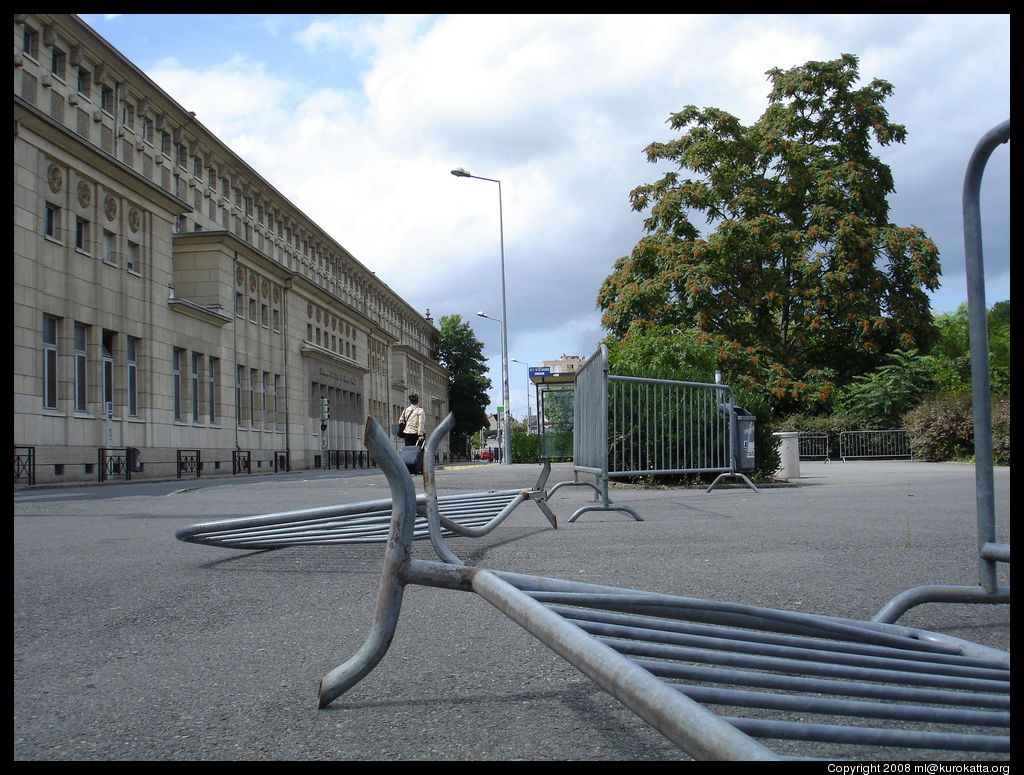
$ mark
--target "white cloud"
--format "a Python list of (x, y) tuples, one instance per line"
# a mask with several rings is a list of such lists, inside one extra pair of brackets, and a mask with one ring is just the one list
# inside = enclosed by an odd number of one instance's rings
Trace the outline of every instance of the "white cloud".
[[(324, 17), (293, 33), (295, 56), (312, 60), (307, 82), (284, 78), (267, 57), (248, 51), (202, 71), (166, 59), (149, 74), (322, 227), (418, 309), (472, 318), (479, 308), (497, 316), (500, 302), (497, 188), (493, 183), (451, 177), (454, 166), (501, 181), (511, 344), (519, 359), (537, 362), (571, 351), (588, 356), (600, 335), (594, 297), (615, 259), (629, 251), (641, 234), (641, 216), (628, 210), (628, 191), (661, 175), (642, 155), (647, 143), (672, 138), (665, 119), (688, 104), (719, 107), (750, 123), (764, 110), (769, 86), (764, 71), (849, 52), (860, 55), (862, 79), (885, 78), (896, 88), (889, 105), (891, 119), (909, 125), (909, 143), (882, 153), (898, 177), (892, 217), (899, 223), (922, 225), (939, 240), (952, 279), (962, 250), (958, 219), (959, 178), (977, 137), (1009, 113), (1009, 24), (983, 16), (938, 16), (544, 15)], [(361, 80), (335, 84), (314, 65), (330, 55), (356, 60)], [(483, 323), (477, 334), (497, 353), (497, 326)], [(1006, 239), (993, 241), (995, 264), (1007, 265)], [(1008, 234), (1008, 211), (994, 226)]]

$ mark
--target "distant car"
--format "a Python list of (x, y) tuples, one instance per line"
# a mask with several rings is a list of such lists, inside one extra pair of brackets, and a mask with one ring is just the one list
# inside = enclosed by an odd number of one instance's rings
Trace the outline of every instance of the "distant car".
[(494, 460), (494, 454), (488, 450), (483, 450), (480, 454), (480, 459), (485, 460)]

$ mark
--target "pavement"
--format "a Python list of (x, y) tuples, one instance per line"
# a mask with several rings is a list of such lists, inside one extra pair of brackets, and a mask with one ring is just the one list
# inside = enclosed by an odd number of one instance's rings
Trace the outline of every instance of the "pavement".
[[(392, 648), (376, 670), (325, 710), (316, 710), (318, 679), (360, 648), (371, 621), (384, 546), (299, 547), (265, 552), (245, 552), (178, 542), (174, 530), (193, 522), (388, 497), (382, 473), (346, 477), (253, 477), (212, 487), (179, 487), (108, 498), (45, 497), (45, 488), (18, 492), (14, 500), (13, 755), (14, 760), (290, 761), (679, 760), (682, 753), (554, 654), (478, 597), (444, 590), (409, 588)], [(611, 499), (636, 509), (643, 522), (617, 511), (591, 511), (568, 523), (576, 509), (594, 502), (591, 488), (563, 487), (550, 500), (560, 526), (553, 531), (535, 504), (525, 503), (486, 538), (450, 540), (451, 549), (468, 561), (483, 567), (856, 618), (869, 618), (893, 595), (920, 584), (977, 585), (974, 467), (968, 464), (853, 461), (802, 463), (799, 480), (755, 492), (740, 483), (705, 489), (611, 487)], [(899, 623), (938, 630), (996, 647), (1010, 648), (1010, 606), (941, 603), (917, 607)], [(532, 486), (539, 473), (538, 465), (488, 465), (445, 469), (437, 473), (439, 494)], [(1009, 543), (1010, 470), (995, 469), (998, 541)], [(573, 480), (568, 464), (556, 464), (547, 485)], [(416, 556), (431, 557), (429, 542), (415, 543)], [(1009, 565), (1002, 565), (1001, 583), (1009, 585)]]

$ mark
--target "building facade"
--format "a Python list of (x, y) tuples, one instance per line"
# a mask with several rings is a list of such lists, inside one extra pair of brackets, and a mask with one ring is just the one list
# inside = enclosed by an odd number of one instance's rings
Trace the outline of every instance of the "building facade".
[(541, 367), (545, 367), (549, 368), (552, 375), (567, 374), (574, 374), (578, 372), (586, 362), (581, 356), (563, 354), (560, 359), (556, 360), (541, 361)]
[(233, 461), (246, 460), (252, 472), (285, 462), (291, 468), (310, 468), (341, 459), (336, 453), (362, 452), (362, 427), (368, 415), (390, 428), (413, 391), (419, 393), (431, 427), (446, 415), (448, 374), (434, 359), (437, 331), (430, 318), (417, 312), (79, 18), (61, 14), (14, 14), (14, 447), (32, 448), (38, 481), (96, 479), (106, 450), (136, 450), (146, 475), (174, 475), (183, 451), (200, 452), (204, 471), (231, 470)]

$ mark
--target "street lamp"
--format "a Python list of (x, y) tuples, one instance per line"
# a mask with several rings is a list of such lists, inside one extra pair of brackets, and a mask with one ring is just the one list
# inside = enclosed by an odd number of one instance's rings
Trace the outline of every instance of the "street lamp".
[(530, 433), (529, 415), (530, 413), (530, 386), (531, 382), (529, 376), (529, 365), (526, 363), (514, 358), (510, 358), (510, 361), (518, 363), (527, 366), (528, 372), (528, 376), (526, 398), (527, 405), (525, 422), (527, 435), (531, 434)]
[[(451, 174), (457, 177), (471, 178), (498, 183), (499, 213), (499, 225), (502, 310), (502, 320), (498, 321), (502, 324), (503, 401), (506, 419), (508, 417), (509, 407), (509, 393), (507, 345), (507, 307), (506, 296), (505, 263), (503, 240), (503, 212), (502, 207), (501, 184), (500, 180), (476, 176), (462, 168), (451, 170)], [(505, 462), (510, 463), (512, 458), (511, 447), (510, 426), (506, 420), (506, 431), (504, 441), (504, 454)], [(477, 314), (486, 317), (482, 312)]]
[(503, 381), (503, 397), (504, 405), (501, 425), (503, 457), (503, 462), (511, 463), (511, 427), (509, 419), (510, 415), (508, 383), (508, 371), (507, 340), (504, 321), (486, 314), (480, 310), (476, 314), (481, 317), (500, 323), (502, 335), (502, 359)]

